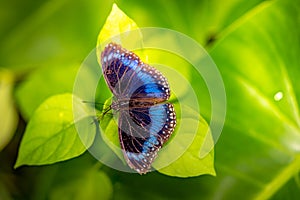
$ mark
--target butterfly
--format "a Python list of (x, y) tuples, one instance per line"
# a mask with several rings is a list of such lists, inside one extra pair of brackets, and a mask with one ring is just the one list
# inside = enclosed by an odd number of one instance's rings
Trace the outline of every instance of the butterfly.
[(118, 125), (118, 130), (120, 145), (125, 159), (129, 167), (141, 174), (145, 174), (149, 171), (154, 160), (157, 156), (158, 152), (170, 137), (173, 132), (176, 125), (176, 115), (174, 107), (171, 103), (166, 102), (170, 97), (170, 89), (166, 78), (158, 70), (142, 61), (137, 55), (115, 43), (109, 43), (104, 49), (101, 54), (101, 62), (103, 75), (106, 82), (114, 97), (110, 108), (119, 112)]

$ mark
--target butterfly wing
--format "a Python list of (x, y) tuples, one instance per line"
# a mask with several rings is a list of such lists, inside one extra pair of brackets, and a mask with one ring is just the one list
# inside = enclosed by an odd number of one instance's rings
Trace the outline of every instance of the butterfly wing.
[(169, 99), (170, 95), (169, 86), (165, 77), (157, 70), (149, 65), (142, 62), (138, 56), (116, 44), (110, 43), (105, 48), (101, 55), (101, 61), (103, 73), (107, 84), (117, 100), (118, 106), (114, 107), (120, 111), (118, 127), (119, 127), (119, 137), (124, 156), (129, 166), (141, 174), (146, 173), (150, 168), (153, 161), (157, 155), (157, 153), (162, 146), (168, 139), (174, 130), (176, 123), (176, 116), (174, 110), (173, 105), (168, 103), (162, 104), (157, 104)]
[(119, 136), (121, 147), (123, 151), (124, 156), (129, 166), (140, 174), (147, 173), (149, 170), (153, 161), (157, 155), (157, 153), (162, 146), (168, 139), (174, 130), (176, 123), (176, 115), (172, 104), (168, 103), (155, 105), (149, 107), (145, 107), (133, 108), (129, 110), (120, 110), (119, 123)]
[(133, 99), (138, 100), (142, 99), (146, 101), (162, 102), (170, 98), (169, 86), (167, 81), (165, 77), (157, 70), (149, 65), (142, 62), (137, 55), (123, 48), (119, 44), (109, 43), (105, 48), (101, 55), (101, 59), (102, 69), (106, 82), (110, 89), (117, 98), (118, 99)]

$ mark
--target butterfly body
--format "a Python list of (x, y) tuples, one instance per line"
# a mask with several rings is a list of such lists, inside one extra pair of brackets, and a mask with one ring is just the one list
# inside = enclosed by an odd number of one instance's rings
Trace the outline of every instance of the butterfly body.
[(113, 110), (119, 111), (118, 129), (121, 147), (126, 161), (131, 168), (142, 174), (148, 172), (159, 150), (162, 146), (169, 138), (173, 131), (176, 125), (176, 115), (172, 104), (164, 102), (170, 98), (170, 92), (168, 83), (165, 77), (156, 69), (147, 64), (143, 63), (138, 56), (116, 44), (110, 43), (105, 48), (101, 55), (102, 70), (107, 84), (114, 95), (114, 99), (111, 106)]

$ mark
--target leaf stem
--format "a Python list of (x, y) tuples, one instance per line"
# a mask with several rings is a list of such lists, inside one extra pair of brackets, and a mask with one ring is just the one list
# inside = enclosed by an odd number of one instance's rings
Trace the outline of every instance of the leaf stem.
[(249, 11), (244, 14), (244, 15), (240, 17), (228, 26), (225, 28), (215, 36), (216, 41), (215, 44), (210, 50), (211, 52), (217, 45), (218, 47), (217, 43), (221, 43), (219, 42), (228, 35), (233, 32), (244, 23), (258, 13), (262, 11), (272, 5), (275, 1), (264, 1)]
[(276, 193), (278, 189), (280, 189), (291, 177), (295, 175), (299, 172), (300, 160), (300, 155), (297, 155), (292, 163), (282, 170), (282, 172), (277, 175), (270, 183), (266, 185), (262, 191), (258, 195), (255, 199), (259, 200), (262, 199), (268, 199), (273, 196), (272, 195)]

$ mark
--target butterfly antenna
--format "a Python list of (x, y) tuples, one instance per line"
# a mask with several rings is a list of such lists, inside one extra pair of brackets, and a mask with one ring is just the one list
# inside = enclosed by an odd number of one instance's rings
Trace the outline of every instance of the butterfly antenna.
[(103, 106), (105, 104), (96, 102), (88, 101), (83, 100), (82, 103), (87, 103), (97, 105), (102, 105)]
[(103, 115), (107, 114), (111, 109), (111, 106), (110, 106), (106, 108), (102, 114)]
[(99, 116), (96, 118), (99, 120), (103, 120), (101, 119), (105, 116), (103, 115), (111, 114), (111, 115), (113, 114), (108, 112), (112, 110), (111, 106), (109, 106), (107, 107), (100, 113), (99, 112)]
[[(112, 116), (112, 113), (107, 113), (111, 110), (111, 106), (109, 106), (105, 108), (104, 111), (100, 112), (98, 115), (97, 114), (95, 119), (96, 121), (99, 120), (97, 121), (103, 120), (101, 119), (105, 116), (103, 115), (111, 114)], [(104, 106), (105, 105), (104, 103), (100, 103), (91, 101), (82, 100), (82, 103), (87, 103), (96, 105), (100, 105)], [(91, 124), (96, 123), (94, 120)]]

